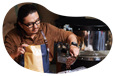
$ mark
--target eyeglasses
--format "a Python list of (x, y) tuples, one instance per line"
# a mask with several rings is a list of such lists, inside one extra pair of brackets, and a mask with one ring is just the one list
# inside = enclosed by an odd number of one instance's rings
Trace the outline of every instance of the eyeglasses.
[(34, 27), (34, 24), (38, 25), (39, 23), (40, 25), (40, 19), (38, 18), (35, 22), (31, 22), (27, 24), (26, 24), (22, 22), (22, 24), (23, 24), (30, 28)]

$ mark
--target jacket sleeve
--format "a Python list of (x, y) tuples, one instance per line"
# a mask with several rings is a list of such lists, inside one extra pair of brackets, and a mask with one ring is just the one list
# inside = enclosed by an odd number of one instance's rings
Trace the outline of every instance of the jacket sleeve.
[(48, 30), (50, 30), (50, 33), (54, 40), (54, 42), (63, 42), (63, 43), (67, 42), (68, 37), (72, 34), (75, 34), (69, 31), (66, 31), (62, 29), (60, 29), (50, 24), (48, 24)]
[(4, 42), (6, 49), (9, 54), (13, 53), (15, 51), (16, 47), (11, 35), (9, 34), (8, 33), (5, 37), (5, 41)]

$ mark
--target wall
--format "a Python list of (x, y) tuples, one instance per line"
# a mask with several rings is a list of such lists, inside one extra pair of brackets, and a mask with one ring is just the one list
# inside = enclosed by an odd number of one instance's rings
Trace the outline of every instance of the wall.
[(23, 5), (27, 3), (23, 3), (21, 4), (13, 6), (11, 9), (9, 9), (4, 19), (3, 25), (5, 25), (9, 23), (11, 24), (12, 23), (16, 23), (17, 19), (17, 12), (15, 11), (18, 11), (18, 8)]
[(40, 5), (38, 5), (38, 7), (39, 13), (41, 17), (43, 22), (48, 22), (54, 25), (55, 25), (54, 20), (58, 19), (59, 17), (59, 16), (53, 13), (44, 7)]

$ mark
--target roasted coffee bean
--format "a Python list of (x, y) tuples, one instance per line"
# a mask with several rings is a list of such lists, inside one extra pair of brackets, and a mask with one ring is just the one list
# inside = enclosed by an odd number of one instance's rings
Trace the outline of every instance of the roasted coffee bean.
[(67, 59), (66, 62), (66, 70), (69, 69), (71, 69), (71, 65), (75, 62), (76, 58), (75, 57), (71, 57)]

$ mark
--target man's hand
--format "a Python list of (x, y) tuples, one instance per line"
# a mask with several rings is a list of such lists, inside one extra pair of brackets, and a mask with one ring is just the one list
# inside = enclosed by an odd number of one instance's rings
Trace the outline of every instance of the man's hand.
[(71, 45), (69, 51), (69, 53), (72, 55), (70, 56), (74, 56), (77, 57), (79, 54), (79, 48), (77, 46)]
[(17, 54), (14, 56), (18, 57), (20, 55), (25, 53), (25, 51), (24, 47), (27, 47), (29, 45), (27, 44), (22, 44), (21, 46), (17, 48), (17, 50), (15, 54)]
[(22, 44), (22, 45), (18, 47), (16, 51), (10, 55), (14, 60), (16, 56), (17, 57), (20, 55), (25, 53), (25, 51), (24, 47), (30, 46), (27, 44)]
[[(74, 45), (70, 45), (69, 54), (70, 52), (71, 56), (73, 56), (77, 57), (79, 53), (79, 48), (78, 47)], [(72, 44), (70, 43), (73, 42), (77, 43), (77, 36), (74, 34), (72, 34), (68, 37), (67, 42), (68, 44)]]

